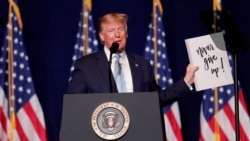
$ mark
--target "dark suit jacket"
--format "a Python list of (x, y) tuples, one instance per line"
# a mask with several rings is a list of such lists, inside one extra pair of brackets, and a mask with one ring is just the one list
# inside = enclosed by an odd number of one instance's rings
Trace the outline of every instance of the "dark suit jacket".
[[(84, 56), (77, 60), (75, 64), (75, 68), (71, 76), (71, 80), (70, 80), (67, 93), (110, 93), (109, 70), (109, 64), (106, 56), (103, 50), (99, 52)], [(133, 86), (134, 92), (142, 92), (159, 91), (160, 100), (161, 104), (165, 105), (170, 103), (176, 100), (185, 95), (190, 91), (183, 79), (177, 82), (171, 87), (165, 90), (161, 90), (156, 83), (152, 70), (152, 68), (148, 60), (140, 56), (131, 53), (127, 53), (127, 55), (131, 71), (132, 76)], [(114, 88), (114, 92), (118, 92), (115, 86)], [(112, 75), (112, 83), (115, 81)]]

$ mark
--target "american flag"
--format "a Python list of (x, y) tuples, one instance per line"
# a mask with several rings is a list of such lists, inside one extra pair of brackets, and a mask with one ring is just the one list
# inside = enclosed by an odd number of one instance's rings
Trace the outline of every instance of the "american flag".
[(74, 53), (72, 59), (72, 65), (70, 70), (73, 71), (75, 61), (82, 56), (85, 55), (96, 52), (98, 49), (98, 41), (96, 36), (96, 32), (95, 30), (91, 12), (91, 0), (83, 0), (83, 8), (81, 13), (80, 14), (80, 20), (78, 24), (78, 32), (76, 36), (77, 37), (76, 42), (74, 48)]
[[(226, 86), (220, 87), (213, 89), (211, 89), (204, 91), (200, 117), (200, 140), (205, 141), (209, 140), (224, 141), (235, 140), (236, 138), (235, 127), (236, 129), (235, 118), (235, 104), (234, 85), (228, 85)], [(242, 89), (239, 84), (238, 96), (239, 95), (239, 132), (240, 132), (239, 136), (241, 141), (250, 141), (250, 135), (249, 133), (250, 129), (250, 120)], [(231, 66), (233, 66), (233, 58), (229, 53), (229, 61)], [(216, 92), (218, 94), (213, 94)]]
[[(149, 60), (151, 64), (154, 68), (155, 77), (157, 81), (159, 86), (163, 89), (164, 89), (173, 84), (173, 80), (171, 74), (171, 69), (170, 69), (167, 55), (167, 51), (165, 39), (165, 34), (163, 26), (162, 15), (162, 9), (160, 1), (156, 0), (153, 1), (153, 6), (152, 19), (150, 24), (149, 25), (149, 32), (147, 38), (145, 50), (144, 55), (145, 58), (149, 59)], [(163, 108), (165, 125), (166, 136), (166, 140), (173, 141), (183, 141), (182, 137), (181, 124), (179, 110), (178, 102), (176, 102), (171, 105)]]
[(0, 141), (46, 141), (47, 139), (46, 130), (43, 112), (37, 96), (35, 91), (30, 69), (28, 59), (23, 42), (22, 33), (22, 22), (21, 18), (17, 4), (14, 2), (10, 4), (8, 17), (9, 19), (7, 26), (6, 34), (3, 46), (1, 47), (0, 66)]
[[(236, 134), (235, 111), (235, 97), (234, 92), (235, 94), (234, 84), (207, 90), (205, 92), (204, 90), (202, 105), (201, 104), (200, 123), (200, 140), (205, 141), (209, 140), (210, 141), (214, 140), (217, 141), (223, 141), (236, 140)], [(250, 141), (250, 136), (249, 132), (250, 130), (250, 120), (242, 89), (238, 81), (238, 91), (239, 117), (239, 136), (241, 141)], [(217, 20), (216, 25), (213, 25), (214, 31), (221, 31), (225, 34), (226, 31), (223, 28), (219, 23), (221, 16), (220, 18), (219, 13), (216, 17)], [(214, 10), (221, 10), (220, 0), (214, 0)], [(229, 61), (231, 68), (234, 68), (233, 58), (231, 53), (228, 52)], [(234, 69), (232, 69), (232, 74), (234, 74)]]

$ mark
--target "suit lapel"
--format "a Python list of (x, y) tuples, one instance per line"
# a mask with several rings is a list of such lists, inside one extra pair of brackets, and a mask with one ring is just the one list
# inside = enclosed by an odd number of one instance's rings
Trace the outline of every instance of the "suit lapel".
[[(103, 84), (106, 89), (107, 87), (107, 92), (110, 92), (109, 77), (109, 67), (108, 60), (104, 51), (99, 51), (96, 58), (96, 62), (97, 62), (100, 73), (103, 78), (105, 83)], [(111, 80), (114, 85), (115, 85), (114, 83), (114, 79), (112, 74), (111, 73), (112, 80)], [(114, 86), (114, 91), (118, 91), (116, 89), (116, 86)]]
[(139, 64), (135, 59), (132, 54), (127, 53), (127, 55), (131, 71), (132, 78), (133, 84), (133, 88), (134, 92), (136, 92), (140, 90), (140, 75), (138, 74), (142, 74), (140, 72), (140, 66)]
[(97, 66), (99, 69), (99, 71), (101, 75), (105, 81), (107, 83), (104, 83), (105, 87), (109, 88), (109, 84), (108, 73), (108, 66), (109, 68), (108, 63), (108, 61), (106, 56), (104, 52), (105, 51), (99, 51), (97, 55), (96, 60), (98, 66)]

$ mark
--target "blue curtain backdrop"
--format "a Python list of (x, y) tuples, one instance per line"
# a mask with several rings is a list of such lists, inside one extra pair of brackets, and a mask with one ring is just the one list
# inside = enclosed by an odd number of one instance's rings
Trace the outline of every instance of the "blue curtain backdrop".
[[(31, 69), (33, 76), (35, 87), (44, 110), (49, 140), (54, 141), (58, 140), (61, 116), (62, 99), (67, 87), (74, 44), (76, 40), (76, 36), (82, 0), (45, 0), (41, 1), (37, 0), (28, 1), (23, 0), (19, 0), (19, 4), (22, 16), (24, 27), (23, 31), (25, 44), (29, 56)], [(164, 11), (164, 19), (170, 66), (171, 66), (174, 80), (178, 80), (184, 76), (186, 66), (189, 63), (184, 39), (192, 37), (204, 35), (209, 33), (200, 19), (199, 14), (201, 10), (212, 10), (212, 0), (195, 1), (177, 0), (164, 0), (162, 3)], [(123, 12), (128, 14), (129, 18), (129, 33), (127, 49), (142, 56), (144, 50), (146, 37), (152, 9), (152, 0), (135, 1), (131, 0), (93, 0), (92, 14), (97, 30), (97, 25), (98, 17), (109, 12)], [(202, 95), (198, 93), (180, 100), (180, 108), (184, 139), (187, 141), (193, 141), (198, 140), (199, 132), (199, 121), (200, 107)], [(231, 12), (235, 19), (245, 40), (250, 44), (250, 17), (247, 12), (250, 7), (250, 0), (244, 0), (238, 1), (228, 0), (223, 2), (223, 9)], [(250, 54), (249, 50), (238, 55), (238, 72), (242, 87), (244, 92), (248, 107), (250, 109)], [(2, 48), (3, 36), (7, 20), (8, 5), (7, 0), (0, 0), (0, 45)]]

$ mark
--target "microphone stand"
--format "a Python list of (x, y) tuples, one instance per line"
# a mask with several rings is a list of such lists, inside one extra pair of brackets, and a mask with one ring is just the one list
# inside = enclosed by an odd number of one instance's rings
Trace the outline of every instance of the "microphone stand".
[(111, 68), (112, 60), (112, 56), (113, 52), (110, 52), (110, 56), (109, 60), (108, 64), (109, 62), (109, 72), (108, 70), (109, 75), (109, 79), (110, 89), (110, 93), (113, 93), (114, 91), (113, 86), (114, 88), (112, 80), (112, 72)]
[(113, 42), (110, 48), (110, 52), (109, 63), (109, 73), (108, 71), (109, 75), (108, 73), (109, 77), (109, 81), (110, 89), (110, 93), (113, 93), (114, 91), (114, 84), (112, 80), (112, 72), (111, 68), (112, 60), (112, 54), (117, 52), (117, 51), (119, 47), (119, 43), (115, 42)]

